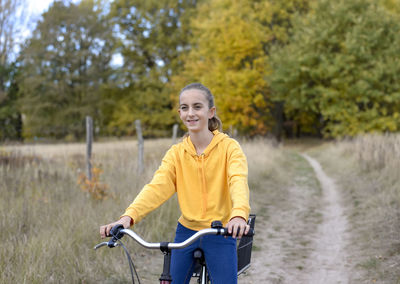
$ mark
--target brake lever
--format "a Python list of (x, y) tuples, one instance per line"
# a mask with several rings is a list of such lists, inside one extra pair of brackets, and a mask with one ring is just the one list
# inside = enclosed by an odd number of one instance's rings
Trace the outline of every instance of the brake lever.
[(115, 226), (111, 229), (109, 237), (111, 237), (111, 238), (108, 242), (104, 242), (97, 244), (94, 248), (94, 250), (96, 250), (104, 246), (107, 246), (111, 248), (119, 245), (117, 242), (118, 240), (122, 238), (124, 234), (120, 232), (123, 228), (124, 229), (122, 224), (121, 226), (120, 224)]
[(94, 248), (94, 250), (96, 250), (104, 246), (107, 246), (108, 244), (108, 242), (104, 242), (97, 244)]

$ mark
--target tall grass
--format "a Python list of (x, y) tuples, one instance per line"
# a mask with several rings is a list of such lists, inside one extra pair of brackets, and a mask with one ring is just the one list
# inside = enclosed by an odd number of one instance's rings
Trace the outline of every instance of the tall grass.
[(314, 154), (318, 156), (330, 173), (334, 174), (344, 193), (350, 209), (348, 212), (352, 226), (355, 232), (351, 249), (355, 260), (356, 258), (355, 268), (358, 273), (353, 273), (354, 282), (400, 283), (400, 182), (399, 178), (400, 168), (400, 134), (373, 135), (371, 134), (336, 143), (318, 150)]
[[(148, 151), (146, 155), (146, 172), (139, 177), (136, 173), (136, 143), (95, 144), (94, 149), (94, 165), (104, 170), (100, 181), (108, 185), (113, 197), (105, 200), (95, 200), (87, 193), (83, 192), (77, 184), (78, 174), (84, 170), (85, 160), (83, 156), (85, 145), (67, 145), (8, 148), (2, 151), (0, 161), (0, 220), (1, 224), (0, 237), (2, 244), (0, 259), (0, 283), (54, 283), (100, 282), (111, 283), (128, 280), (127, 267), (123, 257), (118, 253), (108, 251), (94, 252), (92, 248), (100, 240), (98, 230), (100, 225), (115, 220), (130, 203), (144, 184), (149, 181), (158, 164), (163, 153), (169, 146), (169, 140), (148, 141)], [(174, 225), (172, 220), (177, 219), (178, 213), (176, 203), (172, 199), (155, 214), (151, 214), (144, 223), (137, 226), (138, 232), (148, 239), (161, 239), (171, 237)]]
[[(85, 172), (85, 144), (74, 144), (9, 146), (0, 148), (0, 238), (2, 242), (0, 254), (0, 283), (124, 283), (130, 281), (129, 269), (123, 251), (104, 249), (95, 252), (92, 247), (100, 241), (99, 234), (99, 226), (112, 221), (119, 217), (144, 185), (149, 182), (171, 142), (167, 139), (145, 140), (145, 172), (141, 175), (137, 175), (137, 148), (136, 141), (130, 141), (107, 143), (95, 143), (93, 147), (93, 165), (102, 170), (98, 180), (108, 188), (107, 198), (98, 200), (91, 197), (90, 193), (82, 191), (77, 183), (79, 175)], [(148, 241), (172, 240), (179, 213), (176, 198), (172, 198), (134, 227), (136, 231)], [(242, 143), (248, 156), (252, 187), (263, 188), (257, 184), (257, 179), (266, 172), (272, 178), (279, 178), (279, 173), (276, 165), (280, 157), (269, 143), (261, 141)], [(151, 253), (128, 241), (143, 283), (155, 283), (161, 272), (162, 255), (158, 252)]]
[(253, 190), (257, 190), (265, 184), (260, 184), (261, 181), (264, 182), (266, 178), (272, 182), (276, 181), (283, 182), (286, 176), (281, 167), (286, 163), (286, 160), (282, 150), (274, 144), (273, 140), (261, 139), (257, 139), (250, 142), (243, 141), (241, 144), (243, 151), (246, 155), (248, 163), (249, 179), (249, 187)]

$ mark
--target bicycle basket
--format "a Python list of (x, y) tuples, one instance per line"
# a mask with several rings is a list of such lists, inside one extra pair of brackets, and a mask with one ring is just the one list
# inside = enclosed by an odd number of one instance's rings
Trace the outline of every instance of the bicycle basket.
[[(252, 248), (253, 240), (253, 236), (242, 236), (242, 237), (237, 248), (238, 266), (238, 275), (239, 275), (245, 271), (250, 267), (251, 257)], [(250, 214), (248, 221), (248, 223), (254, 231), (256, 215), (254, 214)]]

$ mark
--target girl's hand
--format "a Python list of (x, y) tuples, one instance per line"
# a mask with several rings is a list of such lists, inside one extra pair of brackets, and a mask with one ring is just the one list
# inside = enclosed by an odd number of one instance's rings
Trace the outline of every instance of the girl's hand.
[(109, 236), (110, 232), (110, 231), (114, 226), (118, 224), (122, 224), (125, 229), (130, 227), (132, 219), (131, 217), (127, 216), (123, 216), (122, 218), (117, 221), (106, 225), (100, 226), (100, 235), (102, 239)]
[(245, 220), (241, 217), (234, 217), (228, 222), (227, 226), (229, 234), (230, 233), (232, 233), (232, 237), (234, 238), (238, 237), (239, 239), (244, 235), (242, 234), (247, 234), (249, 231), (250, 227)]

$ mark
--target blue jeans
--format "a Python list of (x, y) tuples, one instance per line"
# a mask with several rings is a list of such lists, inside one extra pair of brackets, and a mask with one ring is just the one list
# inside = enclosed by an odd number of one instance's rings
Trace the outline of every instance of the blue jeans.
[[(172, 250), (171, 265), (171, 274), (174, 284), (188, 284), (192, 275), (195, 264), (193, 256), (193, 253), (195, 249), (199, 248), (203, 250), (211, 282), (214, 284), (233, 284), (237, 283), (237, 263), (236, 240), (231, 237), (218, 236), (214, 235), (208, 235), (202, 237), (191, 245), (183, 249), (178, 249)], [(182, 242), (191, 236), (196, 233), (196, 231), (189, 229), (178, 223), (176, 231), (175, 242)]]

